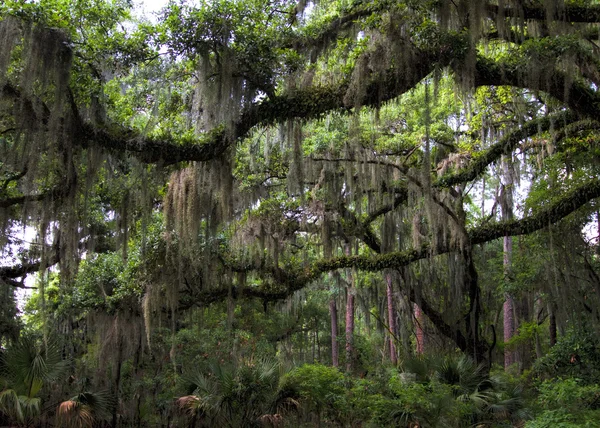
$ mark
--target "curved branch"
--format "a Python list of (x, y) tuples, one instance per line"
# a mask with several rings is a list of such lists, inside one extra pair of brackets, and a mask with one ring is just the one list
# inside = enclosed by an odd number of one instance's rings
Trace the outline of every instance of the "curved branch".
[[(455, 251), (454, 247), (447, 245), (433, 250), (430, 245), (426, 244), (421, 247), (404, 251), (369, 256), (363, 255), (343, 256), (326, 260), (320, 260), (301, 270), (292, 270), (285, 271), (279, 268), (261, 271), (271, 276), (282, 287), (275, 290), (266, 290), (259, 288), (245, 290), (241, 295), (251, 297), (259, 297), (266, 300), (277, 300), (284, 299), (320, 277), (322, 273), (344, 268), (356, 268), (360, 270), (374, 272), (381, 271), (385, 269), (398, 269), (419, 260), (432, 256)], [(545, 208), (534, 214), (525, 218), (485, 225), (469, 230), (468, 235), (471, 245), (483, 244), (505, 236), (515, 236), (534, 232), (559, 221), (592, 200), (600, 196), (600, 179), (594, 179), (581, 185), (550, 203)], [(219, 300), (219, 296), (213, 300), (211, 296), (221, 291), (209, 291), (202, 301), (206, 303), (206, 299), (213, 301)], [(249, 265), (245, 270), (254, 270)], [(223, 290), (226, 296), (227, 290)]]
[(0, 267), (0, 279), (5, 281), (17, 278), (22, 278), (28, 274), (36, 272), (40, 270), (41, 264), (40, 260), (34, 262), (24, 263), (11, 266)]
[[(475, 64), (474, 86), (483, 86), (504, 85), (525, 88), (538, 89), (549, 94), (556, 99), (564, 103), (581, 116), (595, 119), (600, 116), (600, 97), (591, 87), (576, 79), (566, 77), (564, 73), (556, 69), (553, 64), (527, 64), (530, 59), (522, 58), (516, 60), (512, 59), (510, 64), (507, 60), (499, 60), (495, 61), (485, 57), (479, 56)], [(536, 67), (539, 71), (536, 81), (527, 81), (527, 74), (522, 72), (529, 67)]]
[(432, 185), (433, 187), (442, 188), (464, 183), (471, 181), (483, 174), (488, 166), (499, 159), (503, 155), (508, 155), (515, 149), (520, 142), (527, 138), (549, 129), (556, 123), (567, 123), (574, 118), (572, 114), (565, 111), (556, 114), (539, 118), (528, 122), (516, 130), (511, 132), (478, 156), (473, 162), (461, 171), (450, 173), (438, 178)]
[(575, 23), (595, 23), (600, 22), (600, 6), (596, 5), (583, 6), (566, 6), (555, 11), (554, 16), (548, 16), (548, 11), (545, 7), (521, 5), (519, 8), (511, 7), (506, 7), (501, 9), (498, 5), (491, 5), (490, 3), (487, 7), (488, 12), (494, 16), (498, 16), (522, 18), (526, 20), (543, 20), (550, 19)]
[(25, 204), (30, 203), (57, 199), (63, 195), (64, 191), (61, 189), (54, 189), (49, 191), (38, 194), (24, 195), (17, 196), (4, 198), (0, 199), (0, 208), (8, 208), (12, 206)]

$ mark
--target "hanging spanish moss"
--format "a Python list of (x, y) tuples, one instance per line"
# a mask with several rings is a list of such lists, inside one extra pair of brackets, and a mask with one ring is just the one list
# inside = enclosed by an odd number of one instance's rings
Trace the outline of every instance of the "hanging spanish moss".
[(217, 52), (202, 52), (199, 59), (198, 73), (193, 105), (192, 114), (195, 119), (196, 128), (198, 132), (207, 132), (219, 126), (224, 126), (229, 130), (238, 118), (243, 108), (251, 102), (255, 92), (237, 69), (237, 62), (231, 50), (226, 46)]

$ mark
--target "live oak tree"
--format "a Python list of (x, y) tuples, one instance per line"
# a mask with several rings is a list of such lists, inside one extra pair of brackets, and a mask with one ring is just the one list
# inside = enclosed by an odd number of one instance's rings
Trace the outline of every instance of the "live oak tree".
[[(174, 333), (180, 316), (194, 307), (226, 302), (230, 326), (235, 323), (235, 307), (257, 299), (266, 308), (284, 300), (300, 306), (307, 295), (326, 285), (337, 290), (329, 297), (333, 320), (346, 302), (347, 368), (353, 369), (353, 310), (368, 316), (376, 308), (393, 350), (409, 340), (415, 306), (429, 334), (436, 335), (446, 349), (459, 349), (479, 361), (492, 362), (501, 300), (522, 296), (521, 302), (504, 313), (504, 322), (537, 322), (548, 316), (554, 329), (563, 329), (573, 314), (598, 322), (599, 280), (593, 246), (582, 229), (597, 215), (600, 94), (599, 42), (600, 6), (596, 1), (269, 1), (217, 1), (196, 4), (173, 2), (161, 13), (158, 24), (132, 23), (127, 2), (49, 0), (31, 4), (11, 0), (0, 6), (0, 239), (7, 252), (20, 238), (15, 230), (27, 224), (37, 231), (36, 245), (18, 251), (16, 264), (0, 267), (0, 279), (5, 290), (23, 287), (26, 274), (59, 268), (61, 296), (79, 296), (87, 285), (95, 290), (86, 304), (117, 366), (112, 387), (119, 391), (122, 362), (152, 343), (152, 331), (164, 317)], [(508, 266), (511, 238), (514, 257), (540, 269), (519, 290)], [(491, 260), (501, 259), (500, 239), (506, 241), (506, 269), (493, 267)], [(78, 328), (66, 316), (62, 325), (66, 332)], [(539, 250), (538, 259), (514, 247)], [(92, 269), (115, 274), (104, 279)]]

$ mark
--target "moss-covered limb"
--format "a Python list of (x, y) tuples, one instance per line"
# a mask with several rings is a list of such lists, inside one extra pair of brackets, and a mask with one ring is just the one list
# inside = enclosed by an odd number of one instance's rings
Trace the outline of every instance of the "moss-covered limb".
[(156, 139), (141, 137), (132, 130), (115, 128), (114, 130), (101, 129), (89, 124), (82, 124), (82, 135), (80, 140), (89, 144), (96, 144), (109, 150), (130, 152), (144, 162), (150, 163), (161, 162), (168, 164), (184, 161), (206, 161), (217, 157), (238, 140), (245, 137), (252, 128), (260, 124), (267, 125), (295, 118), (316, 118), (329, 111), (344, 107), (343, 98), (347, 90), (348, 84), (343, 83), (334, 87), (315, 87), (266, 100), (255, 105), (243, 112), (239, 120), (230, 131), (221, 127), (199, 137), (195, 141), (181, 142), (171, 139)]
[(292, 48), (297, 51), (313, 50), (317, 47), (322, 49), (327, 47), (327, 45), (336, 40), (345, 32), (355, 24), (357, 20), (367, 17), (375, 13), (383, 11), (387, 9), (389, 5), (385, 2), (361, 1), (355, 1), (350, 9), (343, 15), (333, 19), (328, 23), (314, 35), (299, 37), (296, 33), (291, 40), (285, 40), (281, 43), (281, 47), (285, 47)]
[(585, 120), (581, 120), (571, 123), (570, 123), (553, 134), (553, 138), (555, 145), (567, 138), (578, 134), (584, 132), (596, 131), (600, 130), (600, 122), (595, 120), (587, 119)]
[(18, 278), (22, 278), (28, 274), (33, 273), (39, 271), (41, 264), (40, 260), (33, 262), (23, 263), (11, 266), (0, 267), (0, 280), (8, 280)]
[(179, 309), (186, 309), (196, 305), (198, 306), (207, 305), (227, 300), (230, 290), (233, 298), (242, 300), (247, 299), (258, 299), (267, 302), (271, 302), (282, 301), (290, 297), (297, 290), (291, 288), (275, 290), (271, 290), (255, 287), (250, 287), (233, 286), (216, 289), (197, 292), (191, 294), (187, 293), (183, 293), (180, 302)]
[[(19, 180), (24, 177), (27, 173), (27, 168), (24, 168), (23, 170), (16, 173), (5, 175), (5, 177), (2, 181), (2, 185), (1, 183), (0, 188), (4, 191), (5, 191), (10, 183), (15, 182)], [(10, 132), (14, 131), (14, 129), (13, 129), (8, 132)]]
[(37, 194), (23, 195), (16, 196), (3, 198), (0, 198), (0, 208), (9, 208), (13, 206), (20, 205), (37, 202), (46, 201), (54, 201), (64, 195), (63, 189), (54, 189), (49, 191)]
[[(524, 88), (537, 89), (547, 93), (567, 105), (580, 116), (595, 119), (600, 117), (600, 97), (596, 91), (575, 76), (567, 78), (563, 72), (556, 69), (555, 64), (549, 64), (543, 63), (535, 64), (531, 58), (526, 58), (506, 60), (494, 60), (479, 56), (475, 64), (474, 86), (481, 86), (504, 85)], [(527, 70), (536, 67), (536, 78), (532, 79), (528, 74)]]
[(37, 287), (33, 286), (26, 286), (23, 281), (17, 281), (12, 279), (4, 278), (0, 277), (0, 283), (3, 283), (9, 286), (14, 288), (29, 289), (37, 289)]
[(392, 203), (384, 205), (378, 209), (370, 213), (367, 217), (363, 222), (363, 226), (368, 226), (378, 218), (392, 211), (402, 204), (408, 200), (408, 189), (404, 187), (405, 188), (396, 188), (395, 193), (396, 195)]
[(436, 188), (442, 188), (464, 183), (474, 180), (484, 173), (488, 166), (499, 159), (503, 155), (508, 155), (516, 148), (521, 141), (540, 132), (546, 131), (555, 125), (559, 125), (563, 123), (567, 123), (575, 117), (571, 113), (563, 111), (549, 116), (545, 116), (528, 122), (519, 128), (511, 132), (480, 155), (466, 167), (458, 172), (450, 173), (438, 178), (432, 185)]
[(59, 263), (59, 249), (56, 245), (52, 247), (48, 247), (48, 256), (43, 260), (41, 259), (17, 264), (10, 266), (6, 266), (0, 267), (0, 280), (4, 281), (17, 279), (18, 278), (23, 278), (28, 274), (37, 272), (44, 268), (48, 268)]
[[(266, 268), (258, 266), (245, 266), (237, 268), (244, 271), (254, 271), (266, 277), (271, 277), (276, 287), (234, 287), (235, 298), (258, 298), (265, 301), (276, 301), (284, 299), (318, 279), (323, 273), (345, 268), (355, 268), (365, 271), (378, 272), (387, 269), (398, 269), (417, 261), (429, 257), (434, 253), (427, 244), (418, 249), (368, 256), (362, 255), (344, 256), (326, 260), (320, 260), (303, 269)], [(482, 244), (497, 239), (506, 235), (511, 236), (532, 233), (564, 218), (591, 200), (600, 196), (600, 180), (594, 179), (572, 190), (537, 213), (522, 219), (481, 226), (468, 231), (471, 245)], [(410, 296), (411, 300), (419, 303), (424, 312), (443, 334), (455, 341), (460, 349), (468, 350), (469, 344), (458, 326), (449, 326), (437, 311), (412, 290)], [(192, 301), (207, 305), (227, 298), (228, 289), (206, 291), (193, 296)], [(457, 250), (451, 246), (436, 248), (435, 255)], [(477, 339), (478, 352), (486, 346), (481, 339)], [(0, 278), (5, 276), (0, 268)], [(28, 271), (35, 271), (38, 266)]]
[(600, 5), (576, 6), (565, 6), (560, 8), (555, 11), (555, 15), (549, 17), (547, 9), (542, 6), (531, 6), (520, 4), (519, 7), (504, 7), (501, 11), (498, 5), (489, 4), (487, 7), (488, 12), (495, 17), (501, 14), (506, 17), (514, 17), (527, 20), (542, 20), (551, 19), (569, 22), (590, 23), (595, 23), (600, 22)]
[(580, 185), (566, 193), (561, 197), (549, 203), (547, 207), (532, 215), (519, 220), (515, 220), (485, 225), (471, 230), (469, 234), (472, 244), (481, 244), (487, 242), (506, 236), (512, 236), (528, 234), (541, 229), (562, 219), (578, 209), (591, 200), (600, 197), (600, 180), (594, 179), (584, 184)]
[(355, 214), (355, 213), (351, 211), (342, 203), (339, 203), (337, 211), (343, 219), (343, 222), (339, 226), (344, 234), (347, 236), (354, 236), (362, 241), (372, 250), (377, 253), (381, 253), (381, 243), (370, 227), (370, 223), (361, 222)]
[[(544, 209), (528, 217), (521, 219), (481, 226), (468, 231), (468, 236), (472, 245), (485, 243), (506, 236), (513, 236), (532, 233), (560, 220), (572, 213), (593, 199), (600, 197), (600, 180), (595, 179), (577, 187), (551, 203)], [(397, 252), (367, 256), (360, 255), (352, 256), (344, 256), (327, 260), (320, 260), (305, 269), (302, 274), (293, 274), (297, 281), (307, 283), (316, 279), (323, 273), (343, 268), (356, 268), (360, 270), (374, 272), (386, 269), (397, 269), (432, 255), (431, 247), (427, 244), (420, 248)], [(449, 246), (435, 248), (435, 254), (441, 254), (456, 250)]]
[[(410, 173), (408, 167), (404, 165), (381, 159), (374, 159), (360, 160), (353, 158), (312, 158), (312, 160), (334, 162), (351, 162), (380, 165), (393, 168), (399, 171), (411, 182), (424, 191), (429, 190), (416, 175)], [(434, 203), (435, 203), (456, 223), (460, 226), (460, 222), (457, 216), (450, 207), (447, 206), (435, 193), (431, 193), (431, 197)], [(373, 221), (376, 218), (374, 218), (365, 223), (365, 225)], [(452, 196), (456, 196), (456, 192), (451, 192)]]
[(447, 53), (452, 51), (452, 43), (438, 49), (446, 54), (440, 56), (438, 52), (423, 52), (416, 49), (410, 44), (405, 42), (406, 56), (411, 58), (410, 69), (402, 70), (392, 67), (376, 76), (370, 76), (370, 81), (364, 91), (365, 95), (360, 99), (355, 99), (347, 96), (350, 88), (350, 83), (346, 78), (334, 85), (326, 86), (318, 86), (297, 90), (291, 93), (281, 95), (271, 99), (267, 99), (243, 112), (240, 121), (235, 125), (234, 134), (237, 139), (245, 136), (250, 129), (258, 124), (265, 125), (271, 124), (294, 118), (309, 119), (318, 118), (329, 111), (341, 109), (349, 110), (357, 105), (366, 106), (377, 106), (386, 101), (396, 98), (409, 90), (434, 70), (435, 64), (442, 62), (442, 57), (446, 64), (452, 59)]
[(96, 127), (88, 123), (82, 124), (81, 145), (85, 147), (94, 144), (110, 151), (131, 153), (144, 163), (156, 163), (171, 164), (186, 161), (205, 161), (216, 158), (224, 152), (230, 144), (222, 128), (198, 137), (195, 141), (179, 142), (169, 138), (160, 139), (139, 137), (134, 131), (124, 129), (113, 131)]
[[(110, 150), (131, 153), (144, 162), (176, 163), (182, 161), (205, 161), (218, 156), (239, 139), (245, 137), (252, 128), (258, 125), (268, 125), (294, 118), (309, 119), (317, 118), (330, 111), (342, 109), (349, 110), (357, 105), (366, 106), (375, 106), (399, 96), (412, 88), (432, 71), (435, 65), (445, 61), (446, 64), (455, 59), (452, 55), (452, 42), (449, 46), (438, 48), (446, 54), (440, 56), (437, 52), (421, 52), (406, 42), (406, 51), (410, 58), (411, 69), (402, 70), (391, 68), (377, 76), (372, 76), (362, 98), (348, 97), (350, 85), (349, 80), (342, 80), (335, 85), (310, 87), (264, 100), (246, 109), (231, 129), (226, 130), (219, 128), (194, 140), (182, 142), (174, 138), (153, 139), (141, 135), (132, 130), (115, 126), (109, 127), (99, 127), (83, 121), (74, 102), (70, 99), (74, 117), (77, 122), (74, 127), (78, 130), (78, 135), (74, 139), (75, 143), (84, 146), (95, 144)], [(17, 89), (7, 84), (0, 94), (22, 103), (30, 102)], [(49, 109), (44, 106), (45, 114), (39, 121), (45, 125), (50, 114)]]

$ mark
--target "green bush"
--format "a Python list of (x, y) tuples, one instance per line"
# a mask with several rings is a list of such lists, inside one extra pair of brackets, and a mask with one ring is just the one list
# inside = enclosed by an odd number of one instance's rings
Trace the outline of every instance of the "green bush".
[(342, 413), (346, 410), (346, 378), (337, 368), (326, 366), (319, 364), (306, 364), (296, 368), (286, 375), (282, 382), (283, 388), (296, 391), (300, 398), (301, 404), (306, 411), (314, 411), (320, 417), (323, 413), (326, 418), (337, 421)]
[(600, 344), (595, 334), (584, 328), (576, 328), (574, 327), (569, 329), (564, 336), (560, 337), (555, 346), (551, 348), (547, 355), (537, 361), (534, 366), (534, 371), (539, 375), (543, 377), (571, 377), (578, 378), (587, 383), (596, 383), (600, 382)]
[(535, 419), (527, 423), (526, 428), (559, 427), (567, 428), (574, 427), (600, 427), (600, 384), (587, 385), (578, 379), (570, 378), (565, 380), (559, 379), (543, 382), (538, 388), (539, 394), (536, 401), (540, 412)]

